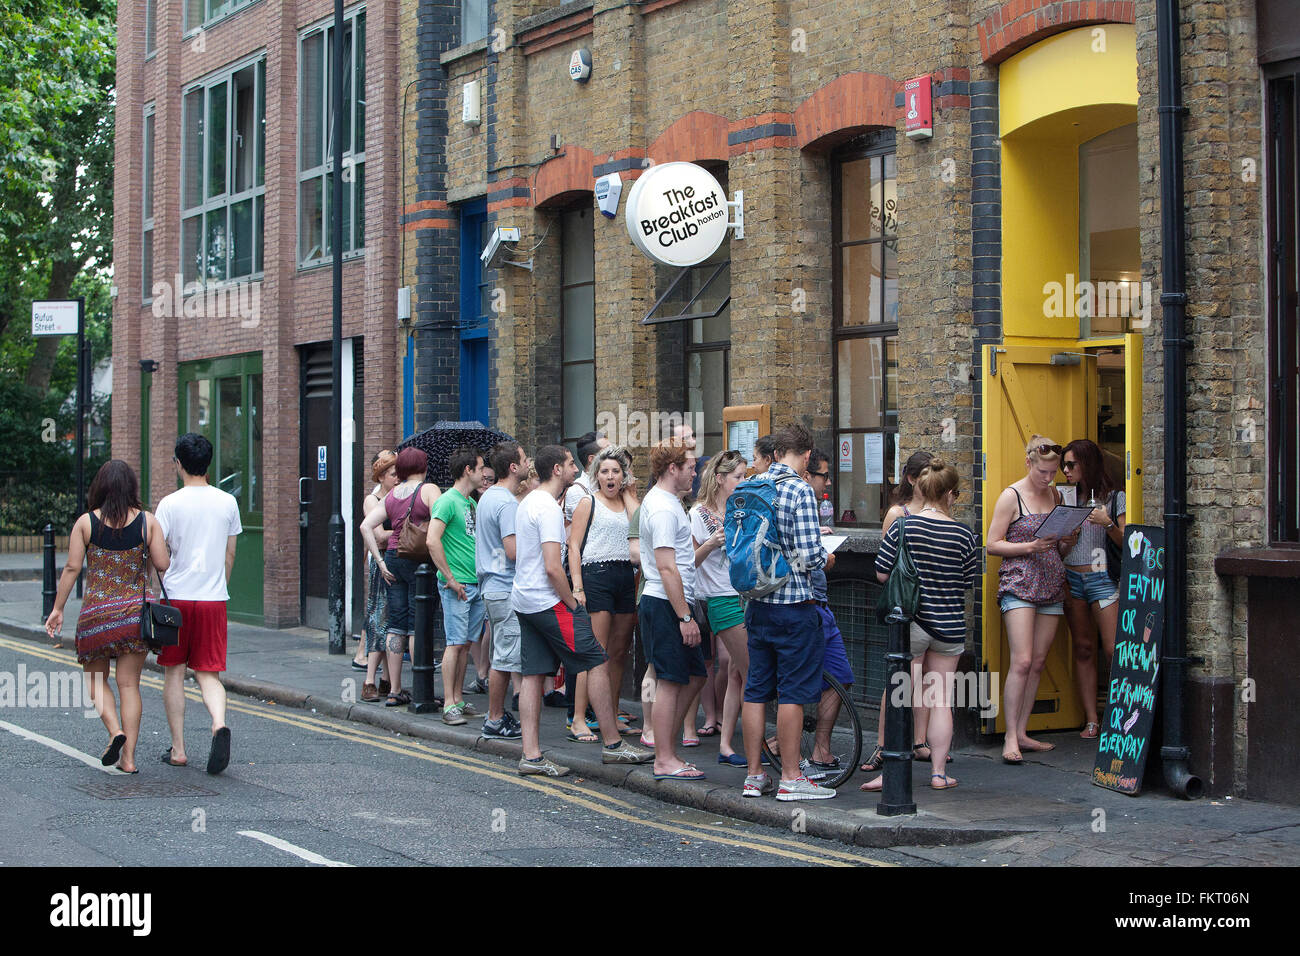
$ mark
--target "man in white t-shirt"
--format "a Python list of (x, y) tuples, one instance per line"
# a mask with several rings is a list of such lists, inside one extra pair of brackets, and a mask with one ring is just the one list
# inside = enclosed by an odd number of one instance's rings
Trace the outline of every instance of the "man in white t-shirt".
[(651, 479), (654, 484), (642, 501), (640, 512), (640, 562), (645, 584), (638, 611), (641, 636), (656, 676), (655, 704), (652, 716), (655, 745), (654, 775), (656, 779), (702, 780), (706, 776), (693, 765), (682, 761), (676, 754), (676, 732), (683, 724), (687, 709), (707, 676), (699, 628), (691, 613), (695, 595), (695, 565), (689, 521), (680, 499), (691, 492), (697, 462), (690, 446), (680, 437), (655, 443), (650, 452)]
[(515, 517), (515, 571), (510, 604), (519, 621), (522, 683), (519, 706), (523, 733), (523, 754), (518, 767), (520, 774), (565, 775), (569, 769), (546, 758), (540, 749), (540, 715), (544, 680), (563, 662), (569, 680), (589, 671), (588, 685), (591, 704), (599, 720), (603, 742), (602, 759), (604, 763), (644, 763), (654, 759), (654, 753), (623, 743), (615, 715), (603, 651), (592, 632), (589, 616), (574, 597), (561, 565), (560, 546), (565, 536), (563, 511), (558, 503), (578, 472), (571, 453), (559, 445), (541, 447), (534, 459), (541, 485), (522, 500)]
[(192, 668), (213, 724), (207, 773), (218, 774), (229, 764), (230, 731), (225, 722), (226, 695), (219, 674), (226, 669), (228, 580), (233, 567), (237, 537), (242, 531), (237, 502), (233, 496), (209, 485), (206, 475), (214, 453), (212, 443), (201, 434), (189, 433), (178, 438), (173, 459), (183, 487), (163, 498), (155, 513), (171, 553), (171, 564), (162, 581), (168, 598), (183, 614), (178, 645), (162, 649), (157, 660), (165, 668), (164, 703), (173, 744), (162, 756), (162, 761), (176, 767), (188, 763), (183, 739), (185, 700), (183, 687), (186, 667)]

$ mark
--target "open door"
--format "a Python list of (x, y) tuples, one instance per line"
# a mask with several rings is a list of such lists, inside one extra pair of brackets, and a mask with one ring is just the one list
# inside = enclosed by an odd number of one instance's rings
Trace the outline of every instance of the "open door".
[(1126, 428), (1125, 441), (1125, 477), (1126, 523), (1144, 523), (1142, 491), (1142, 473), (1143, 469), (1142, 438), (1143, 336), (1139, 333), (1128, 333), (1124, 335), (1125, 399)]
[[(1076, 437), (1087, 437), (1095, 431), (1095, 420), (1089, 428), (1086, 393), (1093, 371), (1076, 342), (1050, 346), (985, 346), (983, 358), (983, 434), (984, 460), (982, 492), (985, 541), (995, 501), (1004, 488), (1025, 475), (1025, 447), (1033, 434), (1045, 435), (1062, 444)], [(1075, 693), (1068, 630), (1062, 616), (1058, 634), (1044, 670), (1028, 728), (1031, 732), (1080, 726), (1084, 715)], [(997, 599), (999, 557), (987, 556), (983, 585), (983, 630), (981, 644), (982, 664), (1001, 689), (1009, 655)], [(1001, 709), (987, 732), (1003, 732), (1006, 727)]]

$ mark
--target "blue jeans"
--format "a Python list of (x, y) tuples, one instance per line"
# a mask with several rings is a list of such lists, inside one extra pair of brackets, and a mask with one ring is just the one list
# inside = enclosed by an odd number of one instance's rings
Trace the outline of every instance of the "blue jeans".
[(387, 632), (406, 635), (413, 633), (412, 608), (412, 599), (415, 573), (419, 566), (417, 562), (398, 556), (395, 551), (388, 551), (385, 555), (384, 560), (386, 567), (396, 580), (388, 586)]

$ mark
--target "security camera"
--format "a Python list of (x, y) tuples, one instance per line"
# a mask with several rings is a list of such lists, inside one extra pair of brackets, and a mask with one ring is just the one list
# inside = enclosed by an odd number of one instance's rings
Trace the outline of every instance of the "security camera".
[(496, 227), (492, 234), (480, 257), (484, 269), (491, 269), (500, 265), (502, 260), (504, 243), (516, 243), (520, 241), (520, 230), (515, 227)]

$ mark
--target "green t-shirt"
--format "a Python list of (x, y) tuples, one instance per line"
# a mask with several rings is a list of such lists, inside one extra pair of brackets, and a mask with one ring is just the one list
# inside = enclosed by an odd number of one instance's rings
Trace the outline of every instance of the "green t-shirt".
[[(456, 581), (468, 585), (476, 585), (475, 536), (475, 503), (453, 487), (436, 499), (431, 510), (431, 520), (440, 520), (446, 525), (441, 540), (448, 564)], [(438, 579), (446, 584), (446, 577), (439, 570)]]

